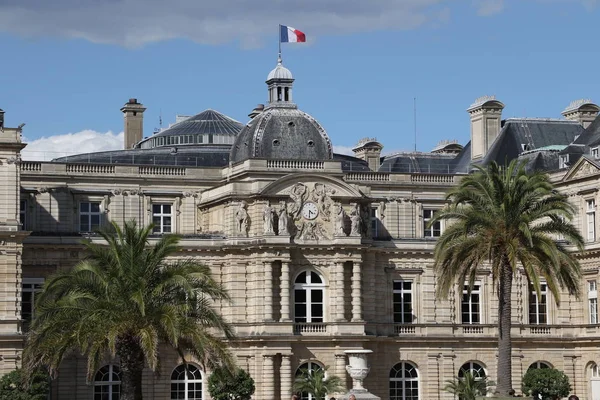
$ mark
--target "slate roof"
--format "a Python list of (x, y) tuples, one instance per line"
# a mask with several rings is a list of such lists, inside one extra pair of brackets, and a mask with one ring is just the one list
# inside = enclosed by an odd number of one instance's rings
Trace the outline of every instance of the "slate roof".
[[(223, 134), (236, 135), (244, 128), (243, 124), (217, 111), (210, 109), (204, 111), (173, 125), (166, 129), (153, 135), (152, 137), (180, 135), (205, 134)], [(147, 137), (144, 141), (151, 139)]]
[(503, 164), (518, 157), (524, 152), (542, 148), (553, 145), (568, 145), (574, 141), (576, 137), (583, 132), (583, 128), (578, 122), (565, 120), (553, 119), (511, 118), (503, 121), (502, 128), (498, 136), (483, 159), (482, 164), (487, 165), (494, 161)]

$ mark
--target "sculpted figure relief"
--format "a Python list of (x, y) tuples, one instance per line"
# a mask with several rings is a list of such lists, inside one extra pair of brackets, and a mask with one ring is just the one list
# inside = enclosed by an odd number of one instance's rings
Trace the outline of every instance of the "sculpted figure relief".
[(299, 215), (301, 208), (307, 196), (307, 187), (301, 183), (296, 183), (292, 188), (290, 192), (290, 196), (293, 202), (291, 206), (291, 213), (295, 218)]
[(345, 227), (346, 214), (341, 204), (336, 202), (334, 209), (335, 214), (334, 218), (334, 236), (346, 236)]
[(244, 201), (241, 201), (239, 204), (235, 214), (236, 222), (236, 226), (237, 232), (247, 237), (248, 235), (248, 213), (246, 209), (248, 204)]
[(285, 235), (289, 234), (288, 229), (288, 223), (287, 206), (285, 201), (280, 201), (279, 205), (278, 218), (278, 234), (281, 235)]
[(353, 236), (362, 236), (361, 227), (362, 229), (362, 220), (360, 206), (357, 204), (355, 204), (353, 210), (352, 210), (350, 215), (351, 223), (351, 231), (350, 235)]
[(271, 207), (270, 203), (267, 203), (263, 211), (264, 231), (265, 234), (273, 234), (274, 232), (273, 226), (274, 218), (274, 209)]
[(336, 193), (335, 189), (321, 183), (316, 183), (312, 192), (312, 199), (316, 202), (319, 209), (322, 215), (323, 220), (328, 221), (331, 214), (330, 208), (333, 203), (330, 196)]

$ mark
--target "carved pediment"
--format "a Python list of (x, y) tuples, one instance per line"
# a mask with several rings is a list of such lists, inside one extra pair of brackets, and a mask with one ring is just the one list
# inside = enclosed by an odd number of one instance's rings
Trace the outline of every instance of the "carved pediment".
[(566, 174), (563, 179), (563, 181), (575, 180), (598, 174), (600, 173), (600, 169), (594, 164), (586, 158), (582, 157), (570, 169)]
[(302, 183), (311, 191), (315, 189), (315, 185), (323, 187), (331, 193), (333, 190), (332, 196), (338, 198), (363, 198), (364, 196), (361, 192), (354, 187), (343, 181), (332, 177), (313, 174), (298, 173), (285, 176), (278, 180), (266, 186), (261, 193), (262, 196), (288, 196), (291, 192), (292, 188), (298, 183)]

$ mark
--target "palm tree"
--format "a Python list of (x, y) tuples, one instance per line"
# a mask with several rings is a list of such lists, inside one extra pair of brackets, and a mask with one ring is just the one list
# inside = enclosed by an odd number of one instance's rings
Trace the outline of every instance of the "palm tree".
[(448, 221), (448, 226), (435, 245), (434, 254), (434, 271), (437, 276), (437, 296), (445, 299), (456, 283), (461, 287), (467, 282), (469, 288), (473, 287), (477, 275), (484, 272), (484, 264), (489, 263), (499, 299), (498, 308), (498, 364), (497, 389), (501, 395), (507, 395), (512, 386), (511, 349), (511, 292), (513, 277), (522, 269), (530, 285), (539, 295), (541, 277), (545, 280), (558, 306), (560, 301), (560, 288), (566, 288), (570, 294), (578, 296), (581, 273), (579, 262), (568, 250), (565, 243), (553, 240), (560, 235), (581, 251), (583, 247), (583, 239), (575, 227), (570, 223), (575, 211), (565, 196), (558, 193), (550, 182), (547, 174), (538, 172), (527, 173), (523, 164), (513, 161), (504, 169), (494, 162), (486, 168), (478, 167), (476, 172), (463, 178), (459, 185), (447, 194), (448, 206), (435, 215), (431, 223), (443, 220)]
[(208, 267), (191, 260), (167, 261), (167, 257), (177, 251), (179, 238), (174, 235), (165, 235), (153, 246), (149, 245), (149, 235), (152, 231), (152, 225), (139, 229), (134, 221), (129, 221), (121, 228), (113, 222), (112, 228), (99, 232), (108, 246), (87, 241), (83, 243), (89, 255), (71, 270), (55, 273), (45, 284), (36, 304), (36, 314), (29, 332), (24, 353), (24, 367), (32, 371), (38, 366), (46, 366), (54, 376), (66, 353), (76, 350), (87, 356), (88, 380), (91, 380), (101, 361), (108, 356), (119, 358), (121, 373), (121, 400), (142, 400), (142, 372), (145, 366), (155, 371), (159, 363), (159, 345), (165, 344), (175, 349), (185, 362), (184, 354), (191, 354), (208, 369), (221, 365), (230, 367), (234, 364), (225, 343), (218, 335), (223, 333), (228, 339), (233, 337), (232, 329), (212, 307), (213, 300), (229, 300), (226, 290), (214, 280)]
[(342, 383), (342, 379), (337, 376), (333, 376), (325, 377), (328, 367), (324, 368), (312, 368), (314, 369), (305, 368), (301, 369), (294, 382), (293, 387), (293, 391), (301, 393), (306, 393), (312, 395), (314, 400), (323, 400), (327, 394), (345, 390), (345, 387)]
[(494, 385), (494, 382), (488, 381), (486, 377), (482, 378), (476, 378), (470, 371), (465, 371), (463, 377), (458, 377), (452, 380), (447, 380), (444, 390), (452, 394), (462, 400), (476, 400), (477, 396), (485, 396), (487, 393), (488, 387)]

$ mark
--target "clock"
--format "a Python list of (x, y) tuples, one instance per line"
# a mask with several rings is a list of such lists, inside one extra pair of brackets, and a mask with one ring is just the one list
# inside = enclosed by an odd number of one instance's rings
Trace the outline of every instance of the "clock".
[(319, 212), (318, 208), (316, 204), (312, 202), (307, 202), (303, 205), (302, 210), (302, 215), (305, 219), (312, 220), (313, 220), (318, 216)]

